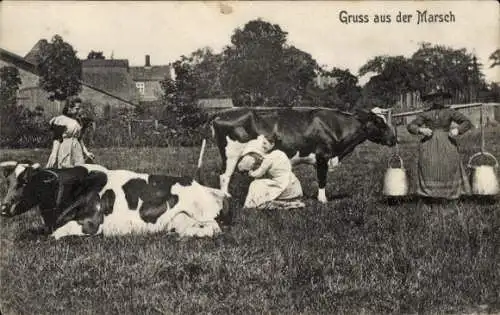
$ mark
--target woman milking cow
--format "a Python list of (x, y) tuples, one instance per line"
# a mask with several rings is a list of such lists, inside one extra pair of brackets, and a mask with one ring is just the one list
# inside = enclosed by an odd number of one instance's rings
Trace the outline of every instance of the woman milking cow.
[(300, 208), (306, 206), (300, 199), (303, 195), (302, 187), (299, 180), (292, 171), (292, 166), (290, 161), (286, 154), (282, 151), (275, 149), (277, 138), (275, 134), (269, 135), (261, 135), (248, 143), (243, 152), (238, 164), (238, 169), (243, 172), (247, 172), (248, 175), (254, 179), (251, 183), (244, 204), (244, 208), (269, 209), (285, 209)]

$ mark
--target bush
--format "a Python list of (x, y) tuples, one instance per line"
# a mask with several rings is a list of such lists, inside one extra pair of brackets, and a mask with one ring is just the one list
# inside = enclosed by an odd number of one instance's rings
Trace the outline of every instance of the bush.
[[(183, 106), (182, 109), (169, 107), (165, 109), (156, 130), (153, 120), (147, 121), (137, 120), (137, 114), (128, 110), (124, 110), (107, 119), (95, 120), (95, 128), (85, 128), (83, 139), (88, 147), (141, 147), (196, 146), (200, 145), (205, 135), (204, 128), (209, 116), (194, 106)], [(11, 148), (50, 148), (52, 140), (52, 134), (48, 121), (37, 111), (33, 112), (20, 106), (13, 106), (3, 110), (1, 117), (0, 142), (0, 147)], [(88, 107), (89, 112), (95, 116), (91, 106)], [(129, 134), (129, 122), (131, 129)]]
[(204, 128), (205, 124), (208, 119), (208, 115), (197, 108), (193, 106), (182, 106), (182, 108), (170, 106), (164, 109), (159, 120), (158, 128), (155, 129), (154, 120), (137, 120), (138, 114), (132, 111), (124, 110), (109, 119), (103, 119), (96, 121), (96, 127), (95, 131), (88, 132), (85, 138), (90, 147), (141, 147), (145, 146), (156, 147), (181, 146), (193, 146), (201, 144), (202, 140), (205, 136)]
[(28, 109), (21, 106), (10, 106), (1, 110), (0, 133), (2, 136), (0, 138), (0, 147), (17, 148), (46, 148), (51, 145), (52, 137), (48, 122), (39, 111), (31, 111)]

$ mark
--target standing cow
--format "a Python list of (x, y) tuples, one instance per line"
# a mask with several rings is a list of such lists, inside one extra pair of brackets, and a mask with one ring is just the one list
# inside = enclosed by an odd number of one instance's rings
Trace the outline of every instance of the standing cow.
[(143, 174), (125, 170), (110, 170), (98, 165), (90, 164), (64, 169), (43, 169), (37, 164), (10, 161), (0, 163), (8, 182), (9, 189), (0, 206), (1, 214), (9, 217), (21, 214), (38, 206), (45, 225), (56, 239), (71, 235), (92, 235), (96, 234), (115, 235), (163, 231), (175, 231), (182, 236), (214, 236), (221, 231), (215, 219), (220, 213), (224, 204), (224, 194), (219, 190), (204, 186), (189, 178), (158, 175)]
[(392, 146), (396, 145), (396, 136), (394, 130), (387, 122), (385, 117), (380, 109), (376, 108), (369, 111), (362, 111), (352, 114), (332, 109), (318, 108), (296, 108), (281, 109), (263, 109), (239, 108), (222, 112), (216, 115), (211, 121), (212, 133), (220, 152), (223, 162), (223, 172), (220, 176), (220, 187), (224, 192), (228, 192), (229, 182), (238, 161), (247, 142), (256, 138), (260, 134), (276, 134), (278, 141), (275, 148), (284, 151), (291, 160), (293, 165), (301, 163), (314, 164), (316, 168), (319, 189), (317, 197), (320, 202), (327, 202), (325, 191), (329, 161), (333, 164), (337, 164), (357, 146), (367, 140), (383, 145)]

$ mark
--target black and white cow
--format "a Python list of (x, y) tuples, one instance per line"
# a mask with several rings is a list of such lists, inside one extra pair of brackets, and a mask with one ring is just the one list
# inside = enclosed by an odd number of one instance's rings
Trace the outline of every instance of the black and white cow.
[(248, 142), (260, 135), (266, 135), (274, 133), (278, 139), (276, 147), (287, 154), (293, 165), (304, 163), (315, 165), (319, 184), (318, 199), (321, 203), (327, 201), (325, 191), (328, 167), (335, 167), (343, 158), (354, 150), (356, 146), (367, 140), (383, 145), (394, 146), (397, 140), (394, 130), (387, 122), (383, 110), (376, 108), (369, 111), (359, 111), (355, 114), (347, 113), (332, 109), (318, 108), (291, 108), (273, 109), (237, 108), (218, 113), (211, 121), (213, 136), (219, 149), (223, 161), (223, 171), (220, 177), (220, 187), (224, 192), (228, 192), (229, 183), (238, 161)]
[(45, 224), (55, 239), (71, 235), (121, 235), (131, 233), (142, 233), (164, 231), (175, 231), (181, 236), (210, 237), (222, 232), (216, 219), (223, 209), (225, 196), (222, 191), (201, 185), (191, 178), (139, 173), (126, 170), (109, 170), (99, 165), (90, 164), (64, 169), (44, 169), (35, 164), (10, 161), (0, 163), (8, 182), (8, 191), (0, 206), (2, 215), (10, 217), (21, 214), (38, 206)]

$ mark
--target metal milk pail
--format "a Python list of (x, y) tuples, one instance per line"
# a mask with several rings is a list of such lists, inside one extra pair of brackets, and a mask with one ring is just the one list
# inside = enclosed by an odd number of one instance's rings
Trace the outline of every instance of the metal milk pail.
[[(468, 167), (473, 170), (471, 178), (472, 193), (476, 195), (494, 195), (498, 194), (500, 190), (497, 176), (498, 162), (496, 158), (491, 154), (487, 152), (480, 152), (473, 155), (469, 160)], [(482, 155), (487, 156), (493, 159), (495, 163), (494, 165), (471, 165), (473, 159)]]
[(383, 194), (387, 196), (402, 196), (407, 195), (408, 191), (408, 184), (406, 172), (404, 168), (403, 162), (400, 156), (396, 155), (400, 162), (400, 168), (395, 168), (390, 165), (392, 157), (388, 162), (388, 168), (385, 173), (383, 187)]

